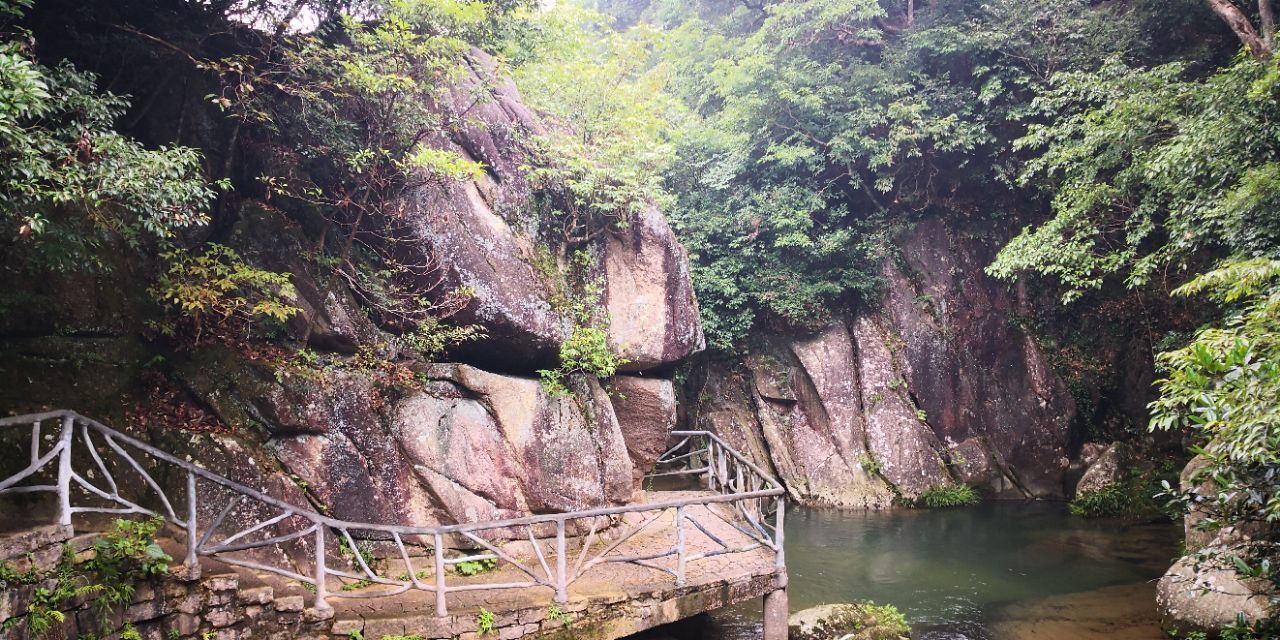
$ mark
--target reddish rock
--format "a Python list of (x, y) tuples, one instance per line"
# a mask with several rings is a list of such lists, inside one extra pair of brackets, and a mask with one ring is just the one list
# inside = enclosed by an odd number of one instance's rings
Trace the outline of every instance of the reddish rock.
[(771, 470), (774, 466), (755, 411), (749, 387), (750, 374), (744, 371), (733, 369), (723, 362), (713, 362), (698, 368), (695, 372), (697, 377), (688, 389), (687, 418), (692, 428), (715, 433), (730, 446), (763, 468)]
[(609, 341), (612, 348), (629, 360), (622, 368), (626, 371), (639, 371), (676, 362), (704, 349), (705, 343), (689, 271), (687, 254), (675, 237), (663, 215), (655, 208), (646, 208), (639, 213), (626, 230), (610, 236), (604, 252), (605, 305), (610, 316)]
[(990, 262), (993, 243), (956, 231), (935, 217), (921, 222), (901, 242), (905, 266), (887, 260), (883, 269), (887, 293), (884, 304), (887, 318), (903, 341), (897, 357), (911, 391), (940, 439), (953, 443), (978, 435), (987, 441), (998, 465), (1032, 496), (1062, 498), (1071, 428), (1075, 413), (1075, 401), (1034, 340), (1012, 321), (1020, 304), (1009, 287), (986, 276), (983, 270)]
[(896, 338), (885, 331), (876, 320), (868, 315), (856, 320), (853, 331), (858, 353), (857, 368), (860, 380), (866, 424), (866, 441), (882, 476), (892, 483), (903, 498), (914, 500), (928, 489), (953, 484), (939, 453), (941, 446), (908, 394), (906, 381), (897, 367), (890, 341)]
[(766, 469), (772, 468), (794, 499), (807, 503), (860, 508), (883, 508), (889, 506), (893, 497), (888, 485), (875, 474), (872, 457), (867, 454), (856, 368), (851, 340), (842, 326), (809, 340), (793, 343), (778, 341), (748, 358), (748, 371), (737, 375), (717, 366), (703, 383), (697, 401), (711, 406), (694, 411), (701, 426), (712, 430)]
[(633, 376), (617, 376), (607, 383), (611, 403), (631, 462), (633, 487), (641, 490), (644, 475), (654, 468), (657, 458), (667, 449), (669, 435), (676, 423), (676, 400), (672, 381), (656, 378), (644, 378)]

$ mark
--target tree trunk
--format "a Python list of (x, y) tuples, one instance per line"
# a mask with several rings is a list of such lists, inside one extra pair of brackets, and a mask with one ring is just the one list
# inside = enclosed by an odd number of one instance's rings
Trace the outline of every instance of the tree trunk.
[(1258, 4), (1261, 26), (1261, 35), (1264, 46), (1270, 51), (1274, 51), (1275, 16), (1272, 4), (1272, 0), (1258, 0)]
[[(1208, 5), (1234, 32), (1255, 58), (1262, 59), (1270, 58), (1271, 53), (1271, 45), (1262, 38), (1244, 13), (1230, 0), (1205, 0)], [(1270, 15), (1271, 8), (1269, 0), (1260, 0), (1260, 9), (1265, 5), (1266, 15)]]

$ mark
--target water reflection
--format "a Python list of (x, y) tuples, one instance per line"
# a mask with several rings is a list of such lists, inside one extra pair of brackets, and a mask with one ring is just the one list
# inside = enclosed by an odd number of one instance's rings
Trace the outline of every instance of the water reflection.
[[(1074, 518), (1059, 504), (994, 503), (961, 510), (873, 513), (797, 508), (789, 510), (787, 520), (787, 556), (790, 575), (790, 597), (793, 610), (831, 602), (866, 600), (897, 605), (912, 622), (916, 637), (931, 640), (1000, 640), (1118, 638), (1137, 640), (1162, 637), (1154, 626), (1154, 589), (1148, 582), (1160, 576), (1177, 552), (1179, 527), (1169, 523), (1135, 523)], [(749, 637), (758, 633), (758, 613), (754, 604), (718, 614), (722, 631), (729, 637)]]

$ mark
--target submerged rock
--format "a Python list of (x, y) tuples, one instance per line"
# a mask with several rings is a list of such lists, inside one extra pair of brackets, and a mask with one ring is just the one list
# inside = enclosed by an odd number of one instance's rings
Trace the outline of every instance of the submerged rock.
[(809, 608), (790, 615), (788, 624), (791, 640), (905, 640), (910, 637), (910, 629), (902, 615), (892, 606), (878, 606), (870, 604), (831, 604)]
[(1017, 603), (1000, 609), (994, 616), (996, 620), (992, 629), (994, 637), (1042, 640), (1167, 640), (1167, 636), (1161, 631), (1158, 618), (1151, 605), (1155, 590), (1153, 584), (1145, 583), (1111, 586), (1089, 591), (1051, 596)]

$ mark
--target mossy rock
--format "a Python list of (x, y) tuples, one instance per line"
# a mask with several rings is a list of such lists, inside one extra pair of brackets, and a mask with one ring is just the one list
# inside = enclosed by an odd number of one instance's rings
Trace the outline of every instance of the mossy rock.
[(817, 606), (792, 614), (788, 620), (790, 640), (907, 640), (910, 636), (910, 629), (903, 615), (892, 605), (880, 606), (868, 603), (843, 603)]

